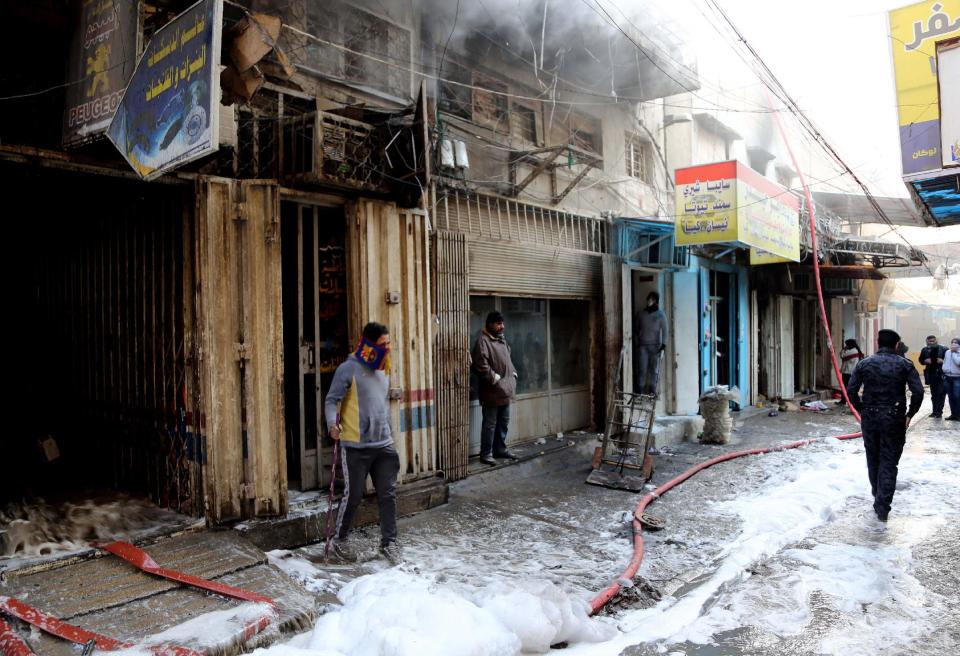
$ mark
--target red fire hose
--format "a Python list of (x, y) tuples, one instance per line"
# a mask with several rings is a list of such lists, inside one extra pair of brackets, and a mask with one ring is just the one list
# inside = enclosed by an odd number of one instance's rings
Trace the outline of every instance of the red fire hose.
[[(268, 604), (271, 608), (269, 612), (247, 622), (240, 630), (236, 637), (245, 642), (268, 627), (274, 615), (275, 601), (263, 595), (161, 567), (145, 551), (125, 542), (113, 542), (98, 547), (126, 561), (146, 573), (196, 588), (222, 596), (249, 602)], [(136, 648), (135, 643), (115, 639), (72, 625), (29, 605), (18, 599), (0, 595), (0, 615), (5, 614), (19, 619), (47, 633), (79, 645), (91, 644), (100, 651), (111, 651)], [(33, 656), (33, 652), (27, 644), (6, 621), (0, 618), (0, 656)], [(146, 647), (155, 656), (205, 656), (212, 651), (216, 651), (216, 647), (200, 651), (175, 645), (164, 644)]]
[[(598, 613), (622, 588), (622, 582), (632, 581), (642, 563), (644, 552), (641, 517), (648, 505), (671, 489), (703, 470), (719, 463), (750, 455), (756, 455), (796, 448), (820, 441), (826, 438), (812, 438), (774, 447), (753, 449), (725, 454), (696, 465), (642, 497), (636, 508), (632, 522), (634, 539), (634, 554), (627, 567), (617, 579), (590, 601), (591, 614)], [(810, 229), (813, 266), (821, 320), (837, 381), (843, 381), (834, 347), (822, 291), (814, 206), (809, 189), (784, 130), (779, 112), (773, 112), (780, 133), (802, 185), (806, 201)], [(840, 387), (842, 395), (855, 418), (860, 422), (860, 415), (851, 403), (845, 386), (841, 382)], [(835, 436), (835, 439), (847, 440), (861, 437), (861, 432)], [(768, 102), (772, 105), (772, 100), (767, 92)]]
[[(668, 491), (682, 483), (701, 471), (717, 464), (745, 456), (756, 455), (797, 448), (821, 441), (827, 438), (813, 438), (772, 447), (752, 449), (728, 453), (708, 460), (689, 469), (643, 496), (635, 509), (632, 523), (634, 540), (634, 554), (627, 567), (617, 579), (590, 601), (591, 614), (598, 613), (622, 588), (622, 582), (631, 581), (636, 574), (642, 562), (644, 553), (644, 544), (642, 532), (642, 525), (639, 519), (649, 505)], [(835, 436), (836, 439), (846, 440), (861, 437), (860, 432)]]

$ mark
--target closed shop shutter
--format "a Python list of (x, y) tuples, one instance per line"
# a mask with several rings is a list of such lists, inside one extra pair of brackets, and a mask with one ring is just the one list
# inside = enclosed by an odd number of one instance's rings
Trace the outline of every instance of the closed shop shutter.
[(557, 248), (544, 248), (504, 241), (470, 241), (468, 245), (470, 292), (476, 294), (495, 294), (513, 296), (563, 297), (591, 298), (599, 296), (601, 287), (602, 265), (600, 255)]

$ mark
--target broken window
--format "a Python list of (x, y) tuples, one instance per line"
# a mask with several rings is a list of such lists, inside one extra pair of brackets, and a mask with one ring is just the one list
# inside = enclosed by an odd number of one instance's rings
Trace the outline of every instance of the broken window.
[(625, 156), (627, 175), (644, 181), (649, 183), (649, 175), (651, 164), (651, 145), (647, 142), (634, 135), (627, 135), (625, 147)]
[(571, 121), (570, 144), (576, 149), (598, 154), (602, 153), (601, 128), (600, 120), (589, 116), (573, 114)]
[(540, 143), (537, 120), (537, 111), (533, 108), (518, 104), (514, 104), (512, 114), (511, 124), (513, 136), (531, 144), (539, 145)]
[[(446, 59), (442, 71), (442, 77), (447, 79), (439, 81), (439, 96), (438, 107), (440, 111), (469, 120), (472, 120), (472, 91), (470, 87), (465, 85), (471, 84), (471, 80), (468, 70)], [(451, 84), (455, 82), (460, 84)]]
[(473, 89), (473, 121), (480, 125), (492, 128), (496, 131), (506, 131), (509, 125), (508, 120), (508, 104), (506, 94), (508, 90), (507, 85), (491, 77), (476, 72), (473, 77), (473, 85), (478, 88)]

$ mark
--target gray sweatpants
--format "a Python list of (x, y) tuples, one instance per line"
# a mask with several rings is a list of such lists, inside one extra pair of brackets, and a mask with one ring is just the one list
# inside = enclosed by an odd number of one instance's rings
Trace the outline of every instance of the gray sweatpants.
[(381, 536), (381, 547), (397, 540), (396, 480), (400, 469), (399, 455), (392, 444), (384, 447), (370, 448), (348, 448), (342, 445), (340, 454), (345, 485), (344, 494), (339, 507), (336, 533), (339, 539), (347, 539), (357, 509), (362, 501), (367, 475), (371, 476), (378, 501)]

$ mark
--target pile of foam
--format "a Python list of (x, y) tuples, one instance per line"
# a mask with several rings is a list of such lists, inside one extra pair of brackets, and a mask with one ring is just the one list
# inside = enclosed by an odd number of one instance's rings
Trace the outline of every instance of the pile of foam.
[(356, 579), (344, 587), (339, 594), (343, 607), (321, 616), (308, 639), (299, 639), (255, 653), (272, 656), (444, 656), (451, 654), (466, 656), (509, 656), (522, 653), (547, 653), (557, 643), (599, 642), (612, 638), (617, 632), (612, 625), (589, 618), (587, 602), (572, 597), (550, 581), (521, 581), (511, 585), (498, 583), (486, 588), (453, 588), (424, 575), (417, 575), (402, 568), (389, 569)]

